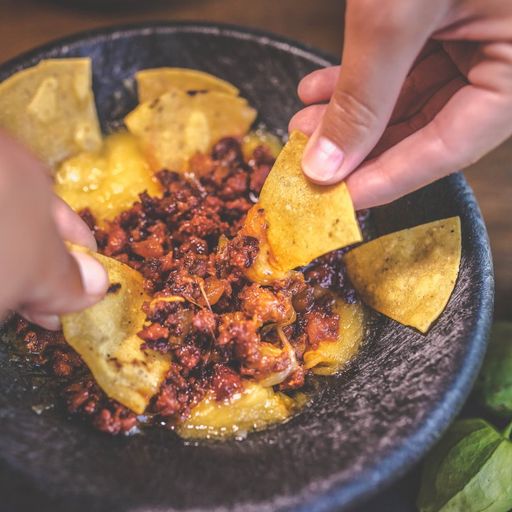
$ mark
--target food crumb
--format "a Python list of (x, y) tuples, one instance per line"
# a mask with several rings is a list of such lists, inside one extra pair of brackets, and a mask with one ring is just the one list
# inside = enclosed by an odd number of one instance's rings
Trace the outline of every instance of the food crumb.
[(109, 287), (107, 291), (107, 294), (110, 294), (115, 293), (120, 290), (121, 286), (122, 286), (121, 283), (112, 283)]

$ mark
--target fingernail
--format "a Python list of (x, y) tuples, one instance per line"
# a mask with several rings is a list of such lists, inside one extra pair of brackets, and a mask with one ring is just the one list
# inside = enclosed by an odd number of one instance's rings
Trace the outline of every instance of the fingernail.
[(61, 325), (59, 317), (56, 315), (37, 313), (20, 313), (25, 319), (32, 323), (39, 325), (45, 329), (55, 331), (60, 329)]
[(86, 295), (94, 297), (101, 296), (105, 294), (109, 284), (107, 272), (99, 262), (93, 257), (85, 253), (71, 252), (71, 254), (75, 259), (78, 265), (82, 281)]
[(344, 160), (344, 155), (341, 149), (331, 141), (325, 137), (321, 136), (317, 138), (313, 136), (308, 143), (305, 150), (303, 158), (303, 169), (306, 175), (315, 181), (322, 182), (328, 181), (335, 177), (339, 170)]

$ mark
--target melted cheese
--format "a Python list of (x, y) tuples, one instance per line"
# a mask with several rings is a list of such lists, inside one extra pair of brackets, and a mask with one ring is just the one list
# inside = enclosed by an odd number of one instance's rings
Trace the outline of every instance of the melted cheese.
[(357, 353), (364, 337), (364, 309), (361, 303), (349, 304), (341, 299), (337, 299), (335, 308), (340, 317), (339, 326), (339, 333), (336, 341), (321, 341), (316, 350), (306, 351), (303, 357), (305, 369), (311, 369), (314, 374), (321, 375), (331, 375), (341, 370)]
[(299, 407), (306, 401), (303, 395), (295, 400), (282, 393), (276, 392), (270, 387), (265, 387), (255, 383), (248, 383), (243, 392), (235, 395), (229, 402), (217, 402), (213, 396), (209, 395), (193, 408), (191, 415), (186, 421), (178, 426), (177, 431), (184, 438), (200, 438), (204, 439), (234, 437), (245, 437), (248, 432), (261, 429), (269, 425), (285, 421)]
[(273, 281), (286, 278), (290, 276), (290, 272), (284, 272), (277, 267), (267, 238), (267, 229), (264, 212), (258, 203), (251, 208), (247, 214), (246, 219), (242, 228), (240, 234), (253, 237), (257, 239), (259, 243), (259, 251), (255, 260), (251, 266), (245, 270), (246, 277), (252, 281), (261, 284), (269, 284)]
[(242, 138), (242, 151), (245, 159), (248, 160), (252, 157), (253, 151), (259, 146), (263, 145), (267, 147), (271, 155), (276, 158), (283, 146), (281, 141), (278, 137), (263, 129), (257, 129), (250, 132)]
[(134, 202), (138, 200), (138, 194), (146, 191), (151, 195), (159, 195), (161, 189), (139, 147), (135, 137), (127, 133), (119, 133), (108, 136), (105, 140), (105, 144), (100, 152), (83, 152), (63, 162), (57, 170), (55, 178), (55, 192), (71, 206), (74, 210), (78, 211), (85, 208), (89, 208), (95, 216), (100, 225), (105, 221), (110, 220), (123, 211), (131, 207)]

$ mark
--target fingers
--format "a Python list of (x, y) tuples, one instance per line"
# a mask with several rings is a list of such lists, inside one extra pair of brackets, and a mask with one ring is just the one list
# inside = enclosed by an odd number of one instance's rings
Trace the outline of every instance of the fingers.
[(47, 243), (53, 243), (46, 256), (49, 260), (44, 269), (40, 269), (35, 277), (36, 281), (31, 288), (26, 292), (24, 300), (19, 309), (25, 312), (28, 316), (43, 315), (57, 315), (84, 309), (99, 301), (105, 294), (109, 284), (107, 273), (101, 264), (93, 257), (84, 253), (75, 252), (69, 253), (57, 235), (53, 240)]
[[(49, 260), (43, 267), (36, 271), (33, 282), (23, 295), (24, 299), (16, 310), (29, 321), (49, 330), (56, 330), (60, 328), (59, 315), (84, 309), (98, 302), (105, 294), (109, 286), (108, 275), (100, 263), (90, 255), (83, 253), (69, 253), (57, 234), (45, 243), (49, 250), (45, 257)], [(45, 261), (42, 254), (41, 261)]]
[(382, 137), (370, 154), (368, 158), (373, 158), (379, 155), (386, 150), (395, 145), (416, 131), (419, 130), (429, 123), (445, 105), (456, 92), (467, 84), (462, 78), (457, 77), (446, 84), (433, 94), (421, 109), (410, 117), (396, 124), (389, 126), (385, 131)]
[(379, 156), (363, 165), (346, 180), (357, 210), (387, 203), (415, 190), (435, 180), (473, 163), (512, 134), (512, 99), (511, 95), (472, 86), (463, 86), (449, 101), (431, 122)]
[(314, 71), (302, 79), (298, 87), (298, 93), (299, 97), (304, 104), (319, 103), (329, 101), (332, 95), (339, 77), (340, 71), (340, 66), (334, 66)]
[(58, 315), (53, 315), (37, 313), (32, 313), (29, 311), (22, 309), (18, 310), (18, 314), (25, 318), (28, 321), (34, 324), (36, 324), (45, 329), (55, 331), (61, 329), (61, 323)]
[[(426, 45), (422, 53), (422, 59), (418, 59), (417, 64), (406, 78), (390, 120), (392, 124), (408, 119), (421, 110), (424, 105), (434, 93), (459, 75), (459, 71), (448, 55), (442, 50), (438, 44)], [(329, 100), (334, 90), (336, 78), (339, 73), (339, 66), (315, 71), (303, 79), (299, 85), (299, 95), (304, 103), (315, 103)], [(327, 106), (323, 105), (310, 105), (297, 113), (291, 120), (289, 126), (289, 131), (296, 129), (310, 136), (320, 123)], [(403, 136), (395, 140), (402, 140)]]
[[(389, 120), (403, 83), (412, 64), (425, 43), (434, 26), (435, 16), (423, 3), (411, 2), (389, 2), (377, 9), (373, 2), (356, 2), (347, 3), (345, 46), (343, 57), (342, 70), (336, 83), (335, 90), (321, 123), (310, 139), (303, 156), (303, 168), (306, 175), (315, 182), (322, 184), (333, 184), (344, 178), (360, 164), (380, 138)], [(372, 5), (372, 13), (367, 9)]]
[(291, 120), (288, 127), (289, 131), (298, 130), (309, 136), (312, 134), (319, 124), (324, 114), (327, 107), (326, 105), (311, 105), (296, 113)]
[(420, 52), (414, 62), (414, 66), (418, 65), (420, 62), (432, 54), (438, 52), (442, 46), (439, 42), (432, 39), (429, 39)]
[(430, 54), (415, 66), (406, 79), (403, 85), (396, 105), (392, 114), (390, 122), (395, 123), (406, 118), (411, 117), (414, 113), (418, 112), (431, 95), (444, 85), (460, 75), (459, 71), (445, 51), (440, 51)]
[(30, 318), (49, 328), (57, 327), (56, 315), (86, 308), (99, 300), (108, 288), (108, 277), (101, 264), (92, 257), (85, 254), (69, 254), (61, 236), (87, 246), (95, 248), (91, 235), (76, 215), (64, 204), (53, 197), (51, 183), (42, 164), (22, 146), (4, 135), (0, 134), (0, 230), (3, 242), (0, 258), (0, 317), (7, 310), (20, 310)]
[(53, 215), (57, 228), (62, 239), (90, 249), (93, 251), (97, 251), (97, 245), (94, 237), (91, 231), (85, 222), (80, 217), (77, 213), (72, 210), (70, 206), (57, 196), (54, 195), (52, 205)]
[[(316, 70), (304, 77), (300, 82), (298, 88), (298, 96), (305, 105), (316, 103), (328, 102), (333, 94), (340, 74), (341, 66), (338, 65)], [(422, 78), (436, 80), (439, 74), (443, 75), (445, 62), (441, 63), (441, 68), (436, 70), (436, 61), (429, 60), (428, 67), (428, 72), (425, 68), (423, 61), (435, 54), (442, 54), (440, 42), (429, 40), (423, 48), (415, 61), (415, 67), (422, 63), (421, 70)], [(415, 80), (414, 86), (422, 85), (422, 80)], [(405, 86), (401, 94), (408, 85), (406, 80)], [(450, 62), (451, 66), (452, 69), (454, 64)], [(449, 59), (444, 56), (445, 61)], [(430, 72), (435, 69), (435, 73)]]
[[(69, 252), (58, 238), (53, 249), (58, 253), (51, 258), (53, 262), (60, 261), (60, 266), (54, 265), (53, 272), (46, 273), (46, 280), (39, 281), (23, 310), (26, 316), (36, 323), (50, 329), (58, 328), (59, 323), (57, 314), (61, 314), (80, 310), (92, 305), (103, 297), (109, 285), (107, 273), (100, 263), (93, 256), (80, 252)], [(59, 197), (53, 195), (52, 202), (52, 215), (60, 238), (96, 252), (97, 246), (94, 237), (86, 223)]]
[(471, 68), (474, 64), (475, 56), (478, 55), (478, 43), (475, 42), (465, 41), (463, 43), (459, 42), (446, 42), (442, 44), (443, 50), (450, 58), (453, 63), (458, 69), (463, 76), (467, 76)]

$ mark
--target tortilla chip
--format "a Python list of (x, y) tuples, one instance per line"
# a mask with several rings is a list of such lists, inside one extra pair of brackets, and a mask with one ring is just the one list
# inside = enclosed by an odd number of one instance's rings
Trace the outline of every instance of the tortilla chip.
[(91, 61), (88, 57), (81, 59), (54, 59), (41, 61), (38, 65), (18, 72), (0, 84), (0, 127), (25, 144), (44, 162), (51, 167), (69, 157), (82, 151), (97, 151), (102, 143), (101, 133), (97, 116), (92, 89)]
[(63, 315), (61, 319), (65, 339), (80, 355), (91, 371), (96, 381), (108, 396), (116, 400), (138, 414), (143, 413), (150, 400), (158, 391), (170, 367), (170, 358), (155, 351), (141, 349), (142, 340), (136, 334), (142, 329), (146, 316), (141, 307), (148, 298), (143, 289), (143, 278), (137, 271), (118, 261), (72, 245), (73, 250), (89, 253), (102, 263), (108, 272), (111, 284), (121, 284), (119, 289), (106, 295), (104, 299), (97, 304), (81, 312)]
[(314, 374), (321, 375), (331, 375), (341, 370), (357, 353), (364, 337), (364, 308), (362, 304), (358, 302), (350, 304), (340, 298), (336, 298), (335, 310), (339, 315), (339, 332), (336, 340), (320, 341), (316, 349), (306, 351), (303, 356), (304, 360), (304, 368), (311, 369)]
[(285, 279), (291, 275), (290, 270), (283, 270), (278, 266), (268, 240), (268, 229), (265, 217), (265, 213), (258, 203), (248, 211), (243, 225), (238, 235), (251, 237), (258, 239), (258, 252), (256, 257), (250, 266), (243, 269), (245, 276), (250, 280), (257, 283), (265, 285), (270, 285), (273, 281)]
[(173, 89), (178, 89), (184, 91), (215, 91), (237, 96), (240, 91), (232, 84), (208, 73), (193, 69), (164, 67), (162, 68), (148, 69), (139, 71), (135, 75), (137, 83), (139, 102), (141, 103), (154, 100)]
[(139, 198), (139, 194), (145, 191), (152, 196), (160, 195), (162, 188), (151, 170), (139, 146), (138, 141), (132, 134), (120, 132), (107, 136), (100, 152), (83, 152), (61, 163), (56, 171), (54, 191), (76, 211), (89, 208), (99, 225), (103, 225), (107, 220), (111, 220), (122, 212), (130, 208)]
[(125, 118), (125, 122), (131, 133), (138, 137), (151, 166), (155, 171), (165, 169), (176, 171), (185, 171), (188, 159), (197, 152), (207, 152), (220, 139), (227, 136), (240, 137), (246, 133), (256, 118), (256, 111), (248, 105), (247, 101), (241, 98), (218, 92), (199, 93), (191, 95), (179, 90), (175, 90), (161, 96), (155, 100), (141, 104)]
[(424, 334), (443, 311), (453, 291), (459, 270), (461, 255), (461, 229), (459, 216), (432, 222), (386, 235), (357, 247), (345, 255), (344, 260), (352, 283), (364, 301), (375, 310), (401, 323), (416, 328)]
[(309, 181), (302, 172), (301, 160), (308, 138), (300, 132), (294, 131), (276, 161), (262, 188), (259, 203), (264, 210), (268, 228), (268, 238), (275, 259), (280, 268), (288, 270), (308, 264), (318, 256), (362, 240), (361, 234), (347, 187), (344, 183), (331, 186), (319, 186)]

